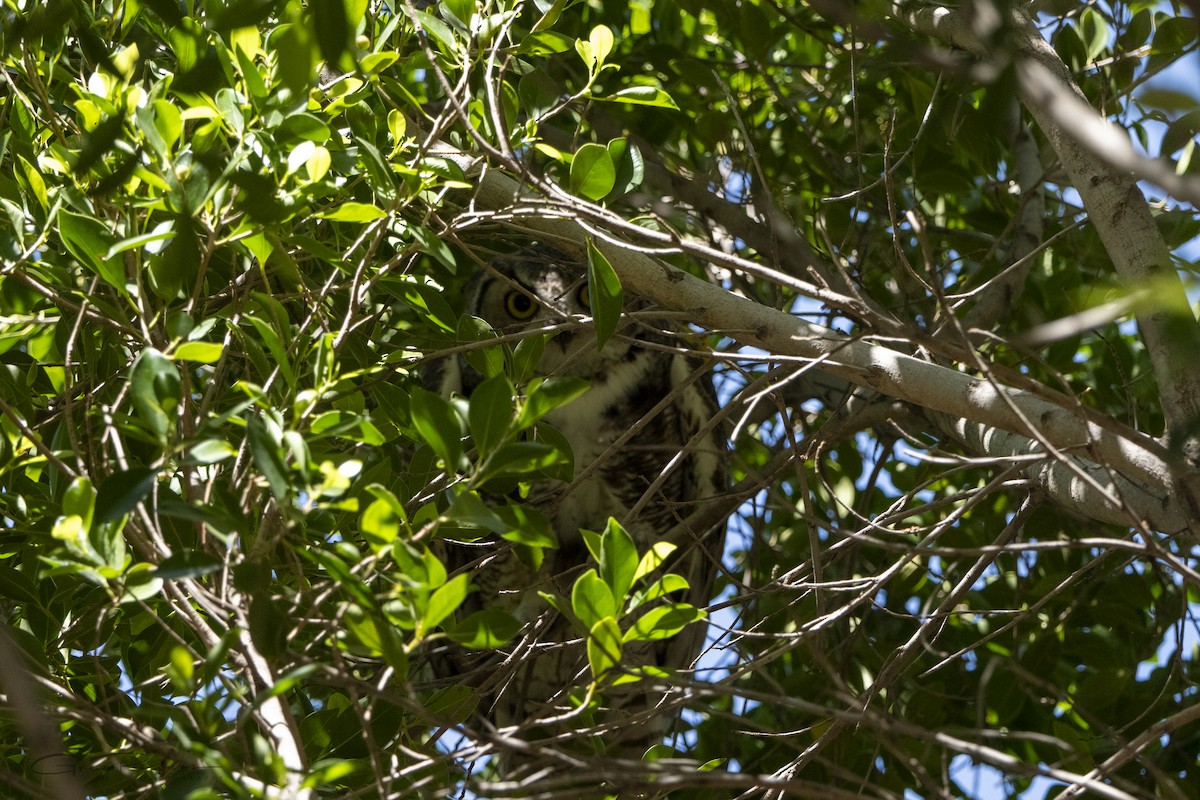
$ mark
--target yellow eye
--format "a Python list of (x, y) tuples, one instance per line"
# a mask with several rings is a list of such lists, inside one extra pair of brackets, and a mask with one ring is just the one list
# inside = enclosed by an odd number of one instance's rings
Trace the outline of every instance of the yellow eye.
[(590, 311), (590, 294), (587, 284), (585, 283), (577, 290), (576, 299), (579, 305), (583, 308)]
[(512, 290), (505, 296), (505, 307), (508, 313), (515, 319), (524, 321), (533, 317), (537, 310), (537, 304), (530, 296), (523, 292), (516, 290)]

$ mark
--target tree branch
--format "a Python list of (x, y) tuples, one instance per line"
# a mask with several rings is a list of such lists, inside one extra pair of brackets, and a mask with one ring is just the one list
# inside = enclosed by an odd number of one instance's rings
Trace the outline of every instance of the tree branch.
[[(1194, 181), (1178, 177), (1166, 163), (1143, 158), (1134, 152), (1128, 138), (1106, 122), (1086, 99), (1057, 53), (1023, 12), (1013, 9), (1006, 29), (1019, 56), (1016, 66), (1020, 96), (1059, 156), (1105, 246), (1121, 282), (1129, 289), (1152, 287), (1160, 302), (1156, 309), (1136, 314), (1160, 389), (1169, 438), (1200, 419), (1200, 367), (1194, 356), (1200, 349), (1200, 329), (1192, 315), (1184, 287), (1172, 265), (1171, 253), (1156, 226), (1148, 204), (1136, 183), (1137, 176), (1157, 183), (1177, 198), (1200, 205), (1200, 188)], [(969, 13), (941, 7), (912, 10), (896, 4), (892, 13), (915, 29), (986, 58), (999, 59), (985, 41)], [(1200, 446), (1188, 446), (1188, 456), (1200, 454)]]
[[(830, 330), (731, 293), (611, 240), (600, 238), (596, 241), (627, 288), (669, 310), (687, 311), (696, 324), (725, 333), (745, 345), (788, 356), (823, 360), (821, 369), (878, 392), (921, 407), (1036, 439), (1053, 449), (1087, 455), (1087, 459), (1109, 467), (1163, 501), (1160, 510), (1145, 509), (1144, 521), (1153, 529), (1168, 532), (1181, 531), (1181, 520), (1191, 521), (1190, 504), (1180, 495), (1175, 472), (1193, 472), (1167, 454), (1152, 438), (1117, 425), (1101, 425), (1084, 417), (1079, 409), (1062, 407), (1025, 391), (1005, 387), (863, 341), (852, 340)], [(474, 158), (445, 145), (435, 146), (435, 153), (455, 162), (478, 181), (473, 203), (488, 209), (503, 209), (521, 220), (521, 225), (548, 237), (559, 247), (583, 258), (587, 230), (575, 219), (549, 216), (554, 210), (524, 197), (520, 183), (496, 169), (481, 170)], [(1111, 510), (1103, 512), (1102, 520), (1111, 521)], [(1055, 484), (1050, 491), (1062, 491), (1062, 484)]]

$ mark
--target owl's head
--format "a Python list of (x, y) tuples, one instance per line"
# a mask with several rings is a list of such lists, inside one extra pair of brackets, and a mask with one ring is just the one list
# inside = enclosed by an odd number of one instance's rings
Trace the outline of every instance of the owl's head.
[(586, 272), (583, 267), (561, 252), (544, 245), (536, 245), (492, 261), (489, 269), (476, 280), (468, 305), (471, 313), (482, 318), (501, 334), (542, 327), (576, 316), (591, 316)]
[[(490, 268), (478, 277), (469, 295), (468, 309), (502, 335), (553, 326), (592, 315), (585, 267), (567, 255), (547, 245), (537, 244), (490, 262)], [(544, 375), (566, 374), (590, 378), (602, 373), (612, 362), (626, 358), (631, 346), (629, 340), (619, 335), (608, 341), (602, 351), (597, 351), (594, 330), (589, 323), (558, 331), (547, 345), (537, 372)]]

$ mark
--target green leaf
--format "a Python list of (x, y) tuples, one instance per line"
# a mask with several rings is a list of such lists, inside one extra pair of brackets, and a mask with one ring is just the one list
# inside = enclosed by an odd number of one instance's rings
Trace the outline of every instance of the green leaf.
[(598, 350), (602, 349), (604, 345), (616, 331), (624, 308), (623, 292), (619, 278), (604, 255), (600, 251), (589, 236), (588, 243), (588, 289), (596, 336)]
[(586, 529), (581, 529), (580, 533), (593, 560), (599, 563), (601, 557), (602, 547), (602, 534)]
[(163, 580), (194, 579), (202, 577), (222, 568), (224, 564), (222, 560), (208, 553), (191, 549), (177, 551), (159, 563), (154, 571), (156, 577)]
[(593, 53), (599, 62), (604, 62), (612, 51), (615, 41), (613, 33), (607, 26), (600, 25), (593, 28), (589, 35), (589, 42), (592, 48)]
[[(399, 294), (403, 302), (414, 310), (424, 319), (446, 332), (458, 332), (458, 317), (446, 301), (441, 292), (432, 286), (405, 280), (399, 288)], [(489, 328), (487, 338), (494, 338), (495, 334)], [(465, 339), (462, 341), (476, 341), (476, 339)]]
[(532, 28), (530, 33), (537, 33), (553, 27), (558, 20), (562, 12), (573, 0), (554, 0), (550, 7), (546, 9), (542, 16)]
[(126, 294), (126, 279), (123, 260), (115, 257), (104, 259), (97, 255), (108, 252), (116, 242), (116, 238), (107, 227), (97, 219), (72, 212), (63, 210), (58, 213), (58, 230), (68, 251), (79, 261), (98, 275), (108, 284), (119, 290), (122, 294)]
[(422, 438), (442, 460), (447, 470), (457, 470), (462, 464), (462, 432), (459, 419), (448, 402), (443, 398), (419, 387), (414, 387), (410, 397), (410, 408), (413, 424)]
[(592, 99), (609, 102), (614, 102), (635, 105), (644, 105), (679, 110), (678, 106), (667, 92), (662, 88), (650, 86), (637, 86), (623, 89), (613, 94), (605, 96), (597, 95)]
[(375, 221), (387, 217), (387, 212), (373, 205), (357, 202), (346, 202), (339, 205), (333, 210), (319, 213), (315, 215), (321, 218), (339, 222), (362, 223)]
[(130, 389), (135, 410), (138, 416), (162, 446), (167, 443), (169, 431), (173, 428), (176, 409), (181, 399), (181, 386), (179, 373), (173, 362), (159, 351), (153, 348), (146, 348), (136, 358), (130, 374)]
[(277, 500), (283, 500), (289, 494), (290, 486), (282, 445), (282, 435), (277, 426), (269, 424), (259, 417), (250, 417), (247, 421), (247, 442), (253, 461), (267, 481), (272, 493)]
[[(100, 557), (101, 561), (100, 565), (109, 567), (109, 572), (101, 571), (103, 576), (109, 578), (115, 578), (118, 572), (125, 569), (126, 564), (125, 553), (125, 536), (120, 533), (124, 525), (116, 521), (105, 524), (98, 521), (101, 513), (97, 513), (97, 520), (88, 533), (88, 540), (94, 552)], [(100, 493), (96, 493), (97, 512), (100, 504)]]
[(541, 442), (510, 442), (500, 446), (489, 458), (485, 469), (479, 473), (479, 481), (488, 482), (504, 478), (533, 476), (561, 477), (557, 468), (565, 464), (569, 465), (567, 458), (561, 451)]
[(313, 17), (312, 30), (315, 32), (320, 52), (325, 61), (336, 68), (341, 66), (343, 54), (350, 45), (352, 29), (347, 18), (347, 8), (344, 0), (309, 0), (309, 9)]
[[(136, 601), (145, 601), (160, 594), (163, 582), (151, 564), (145, 563), (135, 564), (125, 571), (121, 578), (121, 592), (120, 603), (128, 603)], [(114, 562), (109, 565), (118, 568), (123, 565), (125, 552), (123, 539), (121, 539), (119, 549), (114, 555)]]
[(635, 593), (630, 605), (635, 608), (674, 592), (685, 591), (689, 588), (688, 581), (676, 573), (668, 573), (652, 583), (646, 588)]
[(80, 476), (73, 479), (64, 493), (63, 502), (63, 515), (68, 516), (78, 516), (81, 520), (81, 528), (86, 531), (92, 527), (96, 498), (96, 492), (90, 479), (85, 476)]
[(614, 187), (609, 197), (618, 197), (626, 194), (641, 185), (644, 177), (644, 160), (639, 149), (624, 138), (617, 138), (609, 141), (607, 145), (607, 149), (614, 164), (616, 172)]
[(448, 636), (459, 645), (473, 649), (494, 649), (507, 643), (520, 631), (521, 623), (509, 613), (496, 608), (487, 608), (474, 612), (447, 629)]
[(95, 512), (95, 523), (103, 523), (118, 520), (132, 511), (150, 492), (156, 484), (157, 472), (142, 468), (135, 468), (114, 473), (105, 480), (96, 495)]
[[(401, 58), (400, 54), (395, 51), (383, 51), (369, 54), (363, 57), (360, 63), (360, 69), (366, 75), (371, 76), (380, 74), (385, 72)], [(399, 111), (393, 108), (388, 117), (389, 128), (392, 127), (391, 113)]]
[(599, 144), (589, 143), (582, 146), (572, 160), (570, 171), (570, 187), (572, 192), (588, 199), (597, 201), (602, 199), (612, 191), (616, 178), (616, 168), (606, 147)]
[(189, 448), (187, 452), (187, 463), (194, 465), (209, 465), (221, 462), (237, 455), (237, 450), (225, 440), (209, 439), (200, 442)]
[(549, 518), (545, 514), (528, 504), (511, 503), (495, 511), (504, 523), (504, 528), (499, 532), (504, 539), (530, 547), (541, 548), (554, 548), (558, 546), (558, 541)]
[(440, 625), (442, 621), (449, 617), (455, 612), (465, 599), (469, 591), (469, 578), (467, 574), (463, 573), (452, 578), (437, 589), (430, 597), (422, 618), (423, 623), (426, 629), (431, 629)]
[(603, 618), (615, 616), (617, 608), (612, 592), (594, 569), (589, 569), (577, 578), (572, 589), (572, 609), (576, 616), (589, 628)]
[(515, 390), (507, 376), (500, 374), (487, 379), (474, 389), (469, 399), (468, 422), (474, 442), (481, 456), (485, 456), (491, 452), (503, 441), (508, 430), (513, 421)]
[(622, 650), (622, 639), (619, 627), (615, 619), (610, 616), (606, 616), (595, 623), (590, 629), (587, 644), (587, 655), (592, 674), (596, 680), (609, 670), (620, 663)]
[(267, 47), (275, 56), (277, 64), (277, 73), (282, 84), (292, 92), (293, 96), (304, 96), (309, 89), (313, 71), (313, 44), (309, 36), (309, 25), (297, 24), (281, 24), (268, 36)]
[(618, 604), (622, 604), (633, 582), (639, 560), (636, 546), (632, 538), (615, 518), (610, 517), (600, 545), (599, 574), (611, 591), (612, 596)]
[(6, 602), (14, 601), (26, 607), (26, 610), (42, 607), (42, 599), (35, 584), (31, 578), (19, 570), (0, 564), (0, 597), (4, 598)]
[(21, 167), (20, 172), (16, 173), (19, 179), (23, 179), (23, 185), (36, 200), (43, 211), (49, 210), (49, 198), (47, 194), (45, 181), (38, 169), (22, 156), (18, 155), (17, 160)]
[(336, 437), (368, 445), (374, 447), (381, 445), (387, 440), (374, 424), (360, 413), (340, 410), (331, 410), (320, 415), (314, 419), (310, 427), (311, 433), (318, 436)]
[(105, 254), (104, 259), (112, 259), (117, 255), (128, 250), (143, 248), (154, 242), (172, 238), (175, 234), (175, 227), (172, 221), (164, 221), (154, 227), (151, 232), (122, 240), (113, 244)]
[(473, 491), (462, 491), (456, 493), (450, 507), (448, 515), (451, 520), (458, 523), (482, 528), (495, 533), (505, 532), (508, 528), (508, 524)]
[(389, 547), (399, 536), (404, 522), (402, 506), (399, 510), (396, 505), (386, 499), (376, 499), (369, 504), (362, 514), (360, 520), (360, 530), (368, 544), (377, 550)]
[(443, 54), (453, 57), (457, 55), (458, 49), (457, 41), (451, 28), (439, 19), (423, 11), (416, 11), (415, 19), (432, 41)]
[(398, 109), (393, 109), (388, 112), (387, 118), (387, 126), (394, 142), (398, 145), (403, 142), (406, 136), (407, 126), (407, 120), (403, 113)]
[(662, 541), (654, 543), (642, 556), (634, 576), (635, 582), (660, 567), (677, 547), (673, 543)]
[[(250, 323), (269, 352), (274, 359), (274, 366), (278, 368), (285, 382), (289, 388), (295, 388), (295, 375), (286, 349), (282, 341), (290, 336), (290, 326), (285, 317), (281, 320), (275, 315), (276, 324), (262, 319), (253, 315), (247, 315), (243, 318)], [(285, 334), (281, 339), (280, 330)], [(277, 331), (276, 323), (280, 327)]]
[(193, 342), (186, 342), (176, 347), (172, 354), (173, 358), (178, 361), (184, 361), (211, 364), (219, 360), (224, 350), (224, 344), (195, 341)]
[(555, 376), (532, 382), (517, 421), (517, 430), (524, 430), (542, 418), (551, 411), (577, 398), (587, 390), (590, 384), (585, 379), (569, 376)]
[[(343, 623), (358, 645), (365, 650), (367, 656), (377, 658), (383, 654), (383, 645), (381, 629), (387, 626), (378, 624), (373, 615), (363, 608), (356, 605), (347, 606), (346, 611), (342, 618)], [(286, 625), (286, 621), (280, 621)]]
[(446, 9), (466, 27), (470, 26), (471, 20), (476, 11), (477, 7), (476, 0), (445, 0)]
[(477, 690), (463, 684), (457, 684), (434, 692), (424, 702), (425, 707), (430, 715), (436, 719), (444, 719), (452, 723), (467, 721), (479, 703), (479, 696)]
[(544, 353), (545, 347), (545, 337), (537, 335), (523, 337), (513, 350), (512, 363), (512, 379), (519, 383), (524, 383), (532, 376)]
[(410, 230), (421, 251), (433, 257), (453, 271), (457, 267), (453, 252), (444, 239), (433, 231), (424, 228), (418, 227)]
[[(503, 373), (505, 365), (505, 347), (501, 345), (486, 347), (476, 347), (465, 350), (462, 355), (469, 365), (485, 378)], [(485, 320), (465, 313), (458, 320), (455, 330), (457, 340), (461, 343), (486, 342), (497, 338), (497, 334)]]
[(590, 33), (588, 41), (576, 40), (576, 49), (586, 65), (593, 79), (601, 71), (608, 56), (611, 52), (615, 41), (611, 31), (608, 27), (600, 25), (593, 28)]
[(625, 634), (623, 638), (623, 642), (640, 641), (654, 641), (668, 638), (677, 634), (687, 626), (706, 617), (705, 612), (688, 604), (673, 603), (655, 607), (643, 614)]
[(1079, 24), (1079, 30), (1080, 38), (1084, 45), (1088, 61), (1093, 61), (1107, 49), (1110, 32), (1107, 23), (1101, 14), (1091, 7), (1085, 7), (1080, 15)]

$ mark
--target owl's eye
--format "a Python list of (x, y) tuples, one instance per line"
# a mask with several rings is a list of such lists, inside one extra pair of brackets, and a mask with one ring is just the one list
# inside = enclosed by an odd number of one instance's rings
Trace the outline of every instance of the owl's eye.
[(585, 283), (580, 286), (576, 293), (576, 300), (581, 307), (590, 311), (590, 295), (588, 285)]
[(505, 296), (505, 307), (508, 313), (515, 319), (524, 321), (533, 317), (537, 310), (537, 305), (535, 301), (525, 293), (517, 290), (512, 290)]

